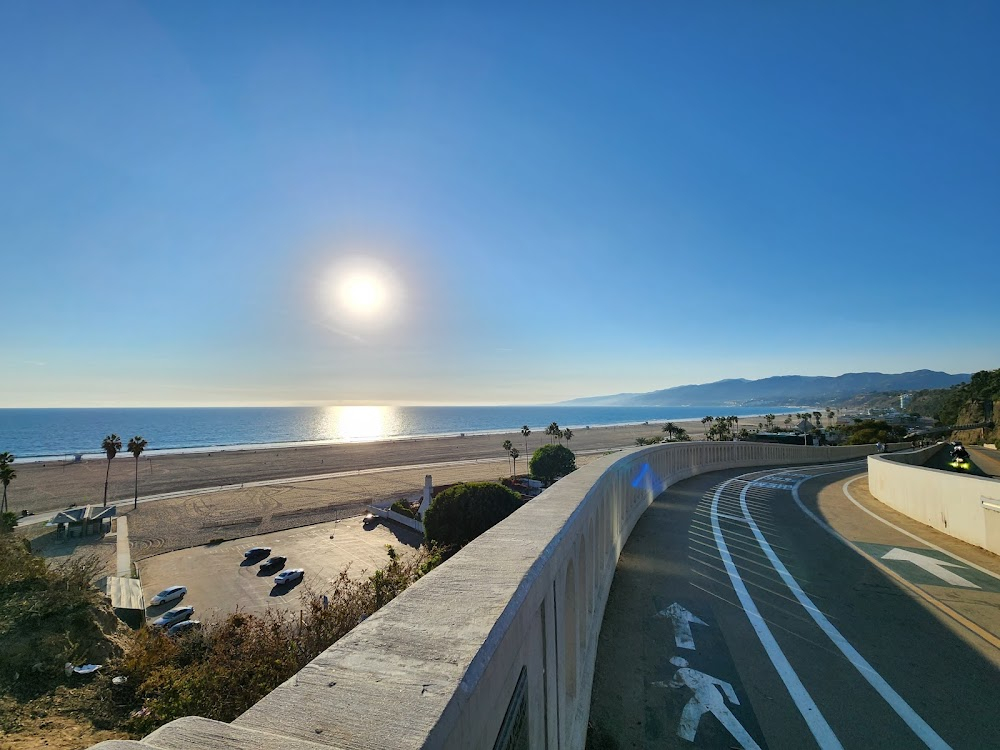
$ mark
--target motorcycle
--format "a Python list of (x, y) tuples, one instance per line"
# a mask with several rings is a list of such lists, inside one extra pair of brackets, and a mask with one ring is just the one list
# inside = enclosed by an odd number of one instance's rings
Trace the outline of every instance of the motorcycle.
[(971, 467), (971, 461), (969, 453), (960, 443), (951, 450), (951, 460), (949, 464), (952, 468), (962, 471), (968, 471)]

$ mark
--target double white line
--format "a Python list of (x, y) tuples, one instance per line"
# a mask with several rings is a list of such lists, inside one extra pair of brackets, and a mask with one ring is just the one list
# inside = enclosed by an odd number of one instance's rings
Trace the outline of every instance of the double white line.
[[(750, 473), (726, 481), (719, 485), (714, 494), (711, 507), (711, 519), (716, 545), (731, 582), (750, 623), (818, 744), (824, 750), (840, 750), (842, 745), (785, 656), (749, 593), (728, 549), (719, 524), (718, 504), (723, 492), (731, 483), (739, 481), (746, 482), (739, 495), (743, 517), (736, 519), (747, 523), (761, 549), (776, 572), (818, 626), (831, 640), (848, 660), (921, 740), (930, 748), (937, 750), (951, 750), (949, 746), (892, 688), (832, 624), (806, 594), (775, 553), (759, 529), (750, 512), (747, 502), (747, 493), (754, 480), (744, 480)], [(814, 520), (818, 520), (801, 502), (798, 493), (799, 486), (810, 478), (857, 469), (852, 466), (797, 479), (791, 490), (794, 501)]]

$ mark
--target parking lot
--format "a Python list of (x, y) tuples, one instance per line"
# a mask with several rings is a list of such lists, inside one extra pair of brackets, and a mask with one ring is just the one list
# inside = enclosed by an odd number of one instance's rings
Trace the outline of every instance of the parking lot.
[(204, 621), (217, 620), (236, 610), (259, 613), (271, 607), (279, 607), (291, 612), (299, 612), (301, 585), (276, 587), (272, 581), (280, 569), (262, 572), (257, 564), (246, 564), (243, 553), (252, 547), (270, 547), (273, 555), (285, 556), (288, 560), (282, 569), (303, 568), (305, 572), (303, 583), (320, 592), (349, 565), (352, 577), (384, 567), (388, 562), (385, 544), (391, 544), (401, 553), (420, 544), (421, 536), (405, 528), (378, 523), (365, 528), (362, 523), (362, 515), (342, 520), (176, 551), (149, 558), (139, 563), (144, 596), (147, 603), (158, 592), (172, 585), (185, 585), (189, 591), (181, 600), (154, 607), (147, 606), (146, 615), (152, 618), (175, 606), (190, 605), (196, 609), (192, 619)]

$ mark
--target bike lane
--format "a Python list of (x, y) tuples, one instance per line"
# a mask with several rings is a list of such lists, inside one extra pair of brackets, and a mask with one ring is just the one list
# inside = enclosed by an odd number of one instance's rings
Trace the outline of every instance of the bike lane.
[[(796, 504), (794, 495), (807, 506), (816, 490), (835, 485), (843, 473), (809, 479), (809, 475), (829, 472), (830, 468), (718, 473), (688, 480), (663, 493), (639, 522), (624, 552), (609, 600), (599, 648), (592, 714), (594, 730), (619, 730), (620, 747), (751, 747), (729, 728), (735, 718), (759, 747), (996, 747), (1000, 733), (993, 715), (969, 717), (969, 707), (999, 699), (994, 662), (946, 627), (924, 601), (830, 534)], [(704, 677), (678, 676), (678, 620), (687, 625), (697, 646), (697, 662), (680, 655)], [(693, 742), (688, 740), (691, 717), (714, 699), (705, 686), (712, 685), (730, 713), (711, 706), (700, 714)], [(641, 620), (641, 609), (663, 612), (657, 627)], [(728, 700), (726, 689), (708, 677), (730, 683), (740, 704)]]

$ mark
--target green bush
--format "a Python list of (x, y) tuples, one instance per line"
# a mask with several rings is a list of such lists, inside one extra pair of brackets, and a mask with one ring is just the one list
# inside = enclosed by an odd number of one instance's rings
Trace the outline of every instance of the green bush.
[(873, 444), (879, 442), (893, 442), (901, 440), (906, 435), (906, 428), (898, 425), (891, 425), (883, 420), (866, 420), (843, 429), (848, 435), (847, 444), (854, 445)]
[(530, 473), (533, 478), (549, 483), (560, 477), (567, 475), (576, 469), (575, 456), (568, 448), (558, 444), (549, 444), (542, 446), (536, 450), (531, 459), (529, 466)]
[(498, 483), (482, 482), (458, 484), (436, 495), (425, 514), (424, 523), (426, 544), (449, 548), (461, 547), (511, 514), (522, 505), (521, 496)]
[(394, 501), (390, 507), (390, 510), (410, 518), (416, 518), (417, 514), (409, 505), (403, 501)]

